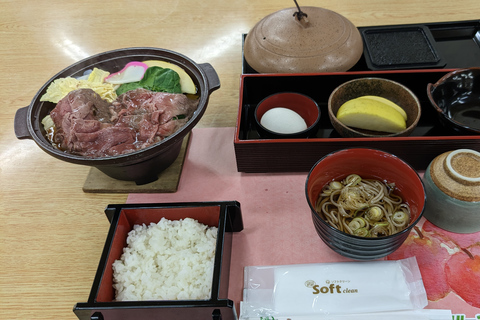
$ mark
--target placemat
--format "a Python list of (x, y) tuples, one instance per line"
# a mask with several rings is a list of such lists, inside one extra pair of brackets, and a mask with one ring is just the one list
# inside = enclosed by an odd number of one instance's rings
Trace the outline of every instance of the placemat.
[[(199, 128), (192, 131), (192, 137), (177, 192), (168, 194), (130, 194), (127, 199), (127, 203), (153, 203), (236, 200), (240, 202), (244, 224), (244, 231), (233, 234), (232, 253), (228, 297), (234, 301), (238, 312), (243, 290), (243, 271), (245, 266), (277, 265), (353, 261), (338, 254), (327, 247), (316, 233), (312, 222), (310, 210), (305, 197), (305, 184), (307, 173), (275, 173), (255, 174), (241, 173), (237, 171), (233, 140), (235, 132), (233, 128)], [(480, 232), (468, 235), (453, 234), (437, 228), (423, 218), (417, 227), (423, 234), (425, 240), (420, 242), (416, 231), (411, 232), (408, 241), (393, 255), (386, 258), (395, 259), (416, 255), (422, 274), (434, 281), (423, 281), (430, 296), (428, 309), (449, 309), (455, 314), (465, 314), (469, 319), (480, 313), (480, 301), (477, 284), (480, 276), (480, 266), (469, 268), (468, 256), (462, 249), (469, 249), (476, 257), (472, 264), (480, 262), (480, 253), (475, 249), (480, 247)], [(460, 276), (455, 285), (446, 278), (446, 265), (453, 266), (450, 259), (461, 260), (467, 264), (463, 267), (458, 264)], [(462, 278), (466, 279), (463, 283), (457, 284)]]
[(138, 185), (133, 181), (124, 181), (111, 178), (96, 168), (92, 167), (90, 170), (83, 187), (83, 191), (87, 193), (169, 193), (176, 192), (178, 187), (179, 182), (182, 171), (191, 133), (188, 133), (184, 138), (179, 155), (172, 165), (159, 174), (158, 180), (147, 184)]

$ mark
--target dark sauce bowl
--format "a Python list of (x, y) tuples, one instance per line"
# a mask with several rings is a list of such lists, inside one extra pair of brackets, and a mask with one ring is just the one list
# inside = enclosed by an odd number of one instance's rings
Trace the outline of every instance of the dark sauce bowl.
[[(170, 166), (177, 158), (181, 150), (181, 146), (184, 138), (199, 121), (205, 112), (211, 93), (220, 88), (220, 81), (216, 72), (209, 63), (198, 64), (181, 54), (165, 49), (141, 47), (119, 49), (102, 53), (89, 57), (70, 66), (61, 71), (44, 84), (34, 97), (30, 105), (17, 110), (14, 121), (15, 134), (18, 139), (32, 139), (44, 151), (56, 158), (71, 163), (95, 167), (110, 177), (120, 180), (134, 181), (138, 184), (144, 184), (158, 180), (158, 174)], [(46, 133), (40, 121), (55, 107), (55, 103), (39, 101), (53, 81), (59, 78), (81, 76), (85, 71), (96, 67), (113, 73), (121, 70), (130, 61), (161, 60), (172, 63), (184, 69), (192, 79), (196, 87), (199, 98), (199, 104), (191, 119), (181, 128), (163, 140), (146, 148), (130, 153), (110, 157), (90, 158), (65, 152), (53, 147), (46, 137)]]
[(431, 104), (436, 110), (440, 123), (448, 130), (458, 134), (467, 135), (476, 135), (480, 134), (480, 67), (473, 67), (471, 68), (455, 70), (445, 75), (434, 84), (429, 83), (427, 86), (427, 94)]

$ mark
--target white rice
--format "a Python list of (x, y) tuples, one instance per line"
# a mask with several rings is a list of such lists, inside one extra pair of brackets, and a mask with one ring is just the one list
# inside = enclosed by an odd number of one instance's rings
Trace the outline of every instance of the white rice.
[(117, 301), (162, 300), (210, 300), (212, 283), (217, 232), (217, 228), (204, 225), (193, 219), (173, 220), (162, 218), (157, 224), (153, 223), (149, 225), (135, 225), (132, 231), (128, 233), (127, 244), (121, 257), (113, 263), (113, 275)]

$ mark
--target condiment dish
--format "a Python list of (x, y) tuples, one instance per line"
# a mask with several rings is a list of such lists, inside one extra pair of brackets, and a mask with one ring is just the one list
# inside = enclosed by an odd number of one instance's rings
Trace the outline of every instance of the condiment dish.
[[(392, 137), (409, 136), (416, 127), (421, 117), (421, 105), (419, 100), (413, 92), (405, 86), (395, 81), (383, 78), (371, 77), (365, 77), (351, 80), (342, 84), (333, 90), (328, 99), (328, 114), (333, 127), (343, 138), (362, 137)], [(345, 125), (337, 119), (337, 112), (344, 103), (350, 100), (366, 95), (381, 97), (387, 99), (401, 107), (407, 113), (406, 129), (396, 133), (391, 133), (372, 131), (354, 128)]]
[[(278, 138), (282, 139), (307, 138), (315, 135), (320, 124), (321, 110), (317, 103), (309, 97), (303, 94), (292, 92), (281, 92), (269, 96), (265, 98), (256, 106), (254, 116), (257, 129), (261, 137), (266, 138)], [(275, 115), (276, 128), (266, 127), (262, 121), (264, 116), (268, 112), (278, 108), (288, 109), (289, 113), (284, 111)], [(305, 127), (299, 131), (294, 131), (290, 130), (296, 123), (295, 119), (292, 115), (303, 119)]]
[(446, 129), (464, 135), (476, 135), (480, 134), (480, 67), (474, 67), (470, 68), (456, 70), (446, 74), (434, 84), (429, 83), (427, 86), (427, 95), (438, 116), (439, 120)]

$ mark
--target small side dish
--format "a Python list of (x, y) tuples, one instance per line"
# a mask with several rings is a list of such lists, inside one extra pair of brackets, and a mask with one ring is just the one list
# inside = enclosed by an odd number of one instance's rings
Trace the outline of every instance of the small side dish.
[(331, 93), (328, 100), (328, 112), (331, 123), (337, 133), (344, 138), (361, 137), (402, 137), (411, 135), (417, 126), (422, 113), (420, 101), (412, 91), (401, 83), (385, 78), (367, 77), (353, 79), (339, 85)]
[(295, 92), (277, 92), (266, 97), (257, 104), (254, 111), (254, 117), (259, 135), (263, 138), (284, 139), (314, 137), (320, 125), (321, 110), (316, 101), (306, 95)]
[(436, 113), (441, 124), (448, 130), (457, 134), (468, 135), (480, 135), (480, 129), (480, 68), (478, 67), (470, 67), (472, 68), (458, 69), (450, 72), (441, 77), (435, 84), (429, 83), (427, 86), (427, 96)]

